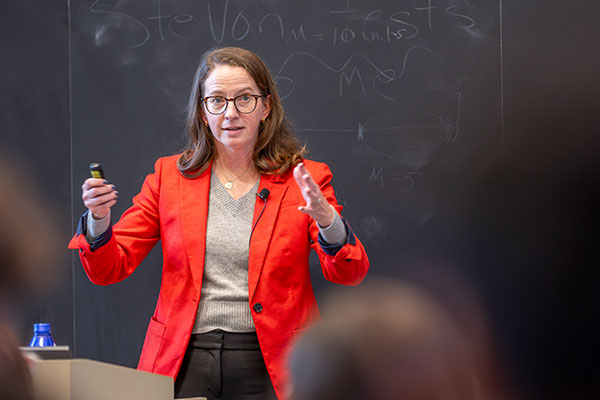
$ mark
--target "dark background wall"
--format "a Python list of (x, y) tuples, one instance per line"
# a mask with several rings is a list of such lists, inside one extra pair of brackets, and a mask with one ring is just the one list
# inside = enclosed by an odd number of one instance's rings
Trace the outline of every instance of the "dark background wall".
[[(333, 169), (337, 195), (352, 226), (367, 248), (373, 266), (368, 279), (390, 275), (431, 285), (431, 276), (458, 275), (474, 289), (486, 310), (501, 359), (522, 391), (530, 396), (590, 389), (598, 375), (597, 354), (589, 341), (597, 327), (592, 283), (597, 276), (597, 226), (593, 211), (598, 178), (598, 99), (600, 55), (598, 51), (600, 5), (592, 1), (413, 0), (272, 2), (268, 1), (24, 1), (2, 5), (0, 145), (25, 159), (50, 211), (57, 217), (57, 233), (67, 242), (82, 211), (80, 188), (90, 161), (101, 161), (109, 178), (122, 193), (113, 215), (122, 214), (158, 156), (176, 153), (183, 143), (183, 121), (191, 80), (200, 55), (213, 46), (232, 45), (250, 48), (262, 56), (276, 78), (287, 111), (296, 124), (298, 136), (307, 142), (313, 159), (327, 162)], [(23, 325), (44, 319), (53, 323), (56, 340), (72, 346), (76, 355), (134, 367), (159, 288), (161, 257), (157, 247), (129, 280), (109, 287), (94, 287), (86, 278), (77, 260), (65, 250), (64, 282), (52, 297), (34, 298)], [(312, 262), (313, 282), (319, 297), (330, 288)]]

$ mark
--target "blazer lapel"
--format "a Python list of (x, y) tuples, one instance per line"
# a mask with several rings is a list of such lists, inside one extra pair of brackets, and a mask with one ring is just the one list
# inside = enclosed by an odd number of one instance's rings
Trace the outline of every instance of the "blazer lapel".
[(257, 198), (253, 220), (253, 226), (256, 225), (251, 237), (249, 251), (248, 284), (250, 301), (251, 302), (262, 271), (267, 250), (272, 239), (272, 235), (273, 231), (279, 211), (282, 199), (288, 189), (288, 185), (284, 184), (285, 179), (280, 176), (270, 175), (263, 175), (259, 187), (258, 192), (265, 188), (269, 190), (269, 194), (264, 211), (258, 222), (256, 222), (264, 206), (264, 202), (259, 198)]
[(187, 254), (192, 276), (196, 289), (197, 297), (200, 292), (202, 285), (202, 281), (205, 257), (206, 235), (210, 187), (211, 165), (198, 177), (193, 179), (189, 179), (180, 175), (181, 182), (180, 189), (180, 196), (181, 202), (180, 206), (183, 234), (183, 238)]

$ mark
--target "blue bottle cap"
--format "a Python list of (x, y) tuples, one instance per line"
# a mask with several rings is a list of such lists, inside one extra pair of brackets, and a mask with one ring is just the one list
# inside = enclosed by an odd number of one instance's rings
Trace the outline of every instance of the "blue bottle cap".
[(34, 332), (37, 333), (42, 333), (46, 332), (46, 333), (51, 331), (51, 324), (49, 323), (34, 323)]

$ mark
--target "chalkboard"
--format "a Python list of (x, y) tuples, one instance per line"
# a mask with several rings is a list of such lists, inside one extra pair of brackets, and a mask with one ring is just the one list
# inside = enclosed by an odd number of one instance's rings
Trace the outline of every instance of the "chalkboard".
[[(421, 251), (424, 244), (439, 252), (433, 244), (453, 234), (451, 226), (441, 230), (434, 222), (450, 182), (460, 183), (465, 177), (456, 175), (456, 167), (464, 163), (477, 170), (502, 144), (500, 13), (498, 0), (449, 0), (373, 1), (367, 2), (331, 0), (323, 1), (118, 1), (98, 0), (71, 3), (71, 74), (74, 188), (86, 178), (89, 161), (103, 162), (109, 180), (119, 188), (121, 201), (112, 209), (117, 217), (128, 207), (157, 156), (178, 153), (184, 142), (183, 122), (194, 72), (202, 52), (217, 46), (242, 46), (261, 55), (275, 77), (287, 114), (292, 118), (298, 137), (308, 145), (310, 158), (328, 163), (333, 171), (337, 199), (346, 207), (344, 214), (370, 254), (373, 275), (402, 271), (402, 259)], [(75, 268), (75, 333), (78, 355), (129, 365), (135, 365), (159, 289), (161, 266), (160, 248), (154, 251), (130, 279), (110, 287), (94, 287), (79, 269)], [(313, 281), (317, 291), (328, 287), (312, 260)], [(80, 205), (79, 192), (74, 190), (74, 202)], [(74, 207), (74, 214), (78, 216), (84, 207)]]

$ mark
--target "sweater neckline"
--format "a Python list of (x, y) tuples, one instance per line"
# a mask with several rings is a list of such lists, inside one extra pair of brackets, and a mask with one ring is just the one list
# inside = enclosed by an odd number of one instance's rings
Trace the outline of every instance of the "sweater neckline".
[(256, 199), (256, 195), (260, 182), (260, 177), (255, 183), (247, 192), (238, 199), (234, 199), (226, 189), (216, 175), (217, 174), (211, 173), (211, 182), (210, 186), (211, 195), (214, 195), (221, 205), (222, 204), (229, 212), (237, 213), (245, 209), (252, 208), (253, 210)]

